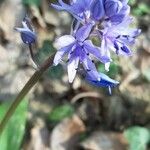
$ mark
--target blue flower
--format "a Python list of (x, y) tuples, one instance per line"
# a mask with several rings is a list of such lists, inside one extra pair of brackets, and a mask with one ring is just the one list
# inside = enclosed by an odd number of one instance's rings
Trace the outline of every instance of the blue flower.
[(80, 21), (84, 19), (88, 19), (89, 18), (90, 8), (91, 4), (93, 0), (74, 0), (69, 4), (64, 3), (63, 0), (58, 0), (58, 4), (51, 4), (52, 6), (58, 10), (65, 10), (67, 11), (75, 17), (76, 19), (80, 20)]
[(90, 13), (91, 15), (91, 19), (93, 19), (97, 21), (98, 21), (104, 17), (105, 13), (104, 7), (104, 3), (103, 0), (93, 0), (92, 5), (91, 3)]
[(74, 79), (77, 71), (78, 69), (79, 64), (81, 64), (88, 73), (93, 75), (98, 80), (99, 77), (97, 71), (96, 73), (96, 68), (92, 60), (91, 59), (90, 55), (94, 56), (96, 58), (103, 63), (109, 62), (110, 61), (109, 58), (106, 57), (101, 55), (101, 51), (98, 47), (94, 46), (90, 40), (87, 40), (91, 31), (93, 27), (93, 24), (90, 24), (90, 23), (83, 26), (76, 32), (75, 36), (70, 35), (66, 35), (61, 37), (56, 40), (56, 44), (58, 51), (55, 56), (54, 61), (54, 65), (57, 65), (61, 61), (64, 56), (64, 55), (68, 54), (68, 72), (69, 82), (73, 82)]
[(108, 17), (110, 21), (114, 23), (118, 23), (122, 22), (125, 17), (128, 16), (130, 12), (130, 8), (128, 4), (127, 5), (128, 1), (129, 0), (104, 0), (104, 3), (105, 13), (107, 17), (106, 18)]
[(37, 39), (36, 34), (31, 28), (31, 25), (29, 23), (27, 18), (25, 18), (22, 22), (23, 28), (15, 28), (16, 31), (20, 32), (22, 40), (25, 44), (29, 44), (30, 46), (30, 44), (35, 43), (36, 39)]
[[(110, 50), (111, 50), (117, 54), (118, 55), (123, 55), (130, 56), (132, 55), (132, 51), (130, 50), (129, 46), (135, 43), (135, 38), (139, 35), (141, 31), (138, 29), (133, 29), (128, 26), (132, 23), (132, 18), (128, 17), (126, 17), (122, 22), (116, 25), (112, 24), (108, 22), (106, 26), (106, 23), (104, 29), (100, 30), (99, 29), (97, 34), (102, 41), (101, 44), (101, 48), (102, 52), (101, 52), (103, 56), (111, 57)], [(105, 65), (106, 70), (109, 71), (109, 64), (111, 63), (106, 63)]]
[(116, 0), (105, 0), (105, 4), (104, 2), (105, 6), (105, 11), (107, 16), (110, 17), (115, 15), (119, 13), (123, 6), (121, 2), (122, 1)]
[(98, 80), (92, 76), (87, 73), (86, 76), (86, 78), (85, 79), (90, 83), (93, 85), (100, 87), (105, 87), (109, 89), (109, 93), (111, 94), (111, 88), (115, 87), (120, 83), (117, 81), (112, 79), (106, 75), (102, 73), (99, 73), (99, 76), (100, 80)]
[(79, 21), (88, 22), (93, 21), (97, 21), (103, 18), (105, 14), (104, 7), (104, 5), (103, 0), (73, 0), (72, 3), (68, 4), (64, 3), (62, 0), (58, 0), (59, 3), (56, 5), (57, 4), (52, 4), (53, 7), (59, 10), (65, 10), (71, 14)]
[[(111, 88), (119, 84), (120, 83), (110, 78), (106, 75), (102, 73), (98, 73), (94, 63), (92, 60), (94, 56), (96, 58), (105, 65), (105, 68), (108, 72), (111, 61), (111, 51), (115, 52), (118, 56), (120, 55), (131, 56), (132, 52), (129, 47), (131, 45), (135, 43), (135, 38), (142, 32), (138, 29), (133, 29), (129, 27), (133, 20), (129, 17), (130, 9), (128, 4), (128, 0), (70, 0), (69, 4), (63, 2), (63, 0), (58, 0), (59, 4), (52, 4), (53, 7), (59, 10), (65, 10), (71, 14), (72, 14), (75, 19), (74, 26), (72, 30), (71, 35), (66, 35), (61, 37), (56, 40), (56, 43), (58, 51), (55, 56), (54, 61), (54, 65), (57, 65), (63, 59), (65, 55), (68, 55), (68, 72), (69, 82), (73, 82), (74, 79), (79, 66), (81, 66), (86, 74), (86, 79), (93, 84), (99, 86), (108, 87), (111, 94)], [(99, 47), (95, 46), (89, 38), (93, 36), (98, 37), (100, 42)]]

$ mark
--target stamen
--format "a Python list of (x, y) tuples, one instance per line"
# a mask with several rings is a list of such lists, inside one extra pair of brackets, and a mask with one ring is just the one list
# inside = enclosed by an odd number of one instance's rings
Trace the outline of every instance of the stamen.
[(120, 38), (120, 35), (116, 37), (116, 39)]
[(126, 38), (130, 36), (127, 35), (121, 35)]
[(126, 38), (128, 40), (129, 39), (129, 35), (123, 35), (122, 37)]
[(125, 46), (122, 46), (121, 49), (123, 51), (126, 53), (129, 53), (129, 49)]
[(88, 69), (87, 68), (87, 72), (90, 72), (92, 70)]
[(116, 49), (116, 53), (118, 56), (119, 52), (119, 47), (116, 41), (114, 43), (114, 48)]
[(108, 85), (108, 90), (110, 95), (112, 95), (111, 87), (109, 86)]
[(71, 54), (69, 55), (71, 55), (75, 52), (73, 51), (69, 53)]

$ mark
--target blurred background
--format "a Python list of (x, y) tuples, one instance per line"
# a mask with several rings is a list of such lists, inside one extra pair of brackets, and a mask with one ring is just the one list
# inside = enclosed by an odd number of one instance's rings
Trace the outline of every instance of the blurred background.
[[(24, 99), (7, 125), (0, 139), (0, 150), (146, 150), (150, 149), (150, 0), (130, 0), (131, 10), (131, 14), (134, 18), (135, 23), (133, 26), (142, 29), (142, 33), (138, 38), (135, 45), (132, 48), (134, 55), (128, 58), (124, 57), (119, 58), (114, 56), (114, 60), (110, 67), (110, 72), (106, 73), (102, 64), (97, 64), (98, 70), (107, 74), (111, 77), (119, 81), (120, 85), (111, 92), (114, 93), (110, 96), (107, 89), (94, 87), (85, 82), (82, 77), (77, 76), (73, 84), (69, 85), (65, 65), (59, 65), (47, 71), (33, 89)], [(34, 46), (34, 52), (37, 61), (40, 65), (49, 55), (56, 51), (53, 44), (55, 38), (64, 34), (69, 34), (72, 18), (67, 12), (58, 12), (51, 7), (49, 3), (57, 1), (47, 0), (0, 0), (0, 120), (1, 120), (11, 103), (22, 88), (35, 71), (35, 67), (30, 57), (29, 50), (27, 46), (23, 44), (18, 33), (14, 32), (14, 27), (21, 27), (21, 22), (26, 14), (29, 16), (38, 35), (38, 42)]]

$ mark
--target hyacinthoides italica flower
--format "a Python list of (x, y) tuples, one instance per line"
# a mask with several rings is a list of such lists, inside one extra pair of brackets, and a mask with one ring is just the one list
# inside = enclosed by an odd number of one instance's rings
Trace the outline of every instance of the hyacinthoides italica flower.
[[(40, 66), (29, 80), (22, 90), (18, 95), (12, 104), (1, 122), (0, 127), (0, 133), (1, 133), (6, 124), (17, 107), (24, 97), (30, 90), (40, 78), (47, 69), (53, 65), (56, 65), (62, 61), (65, 55), (69, 56), (67, 60), (68, 66), (68, 72), (69, 82), (73, 82), (77, 72), (81, 70), (84, 75), (86, 81), (96, 86), (107, 87), (111, 95), (111, 88), (116, 86), (120, 83), (112, 79), (108, 76), (103, 73), (98, 72), (94, 63), (93, 58), (94, 57), (104, 65), (106, 70), (109, 71), (109, 66), (112, 61), (111, 56), (111, 52), (113, 52), (119, 56), (131, 56), (132, 52), (129, 47), (130, 45), (134, 44), (136, 37), (140, 34), (140, 30), (131, 28), (130, 26), (133, 21), (129, 14), (130, 14), (130, 7), (128, 4), (128, 0), (70, 0), (70, 3), (66, 3), (62, 0), (58, 0), (58, 4), (50, 4), (55, 8), (60, 11), (67, 11), (75, 18), (72, 25), (72, 29), (70, 35), (65, 35), (56, 39), (56, 46), (58, 50), (57, 53), (51, 56)], [(14, 28), (21, 33), (21, 38), (25, 44), (29, 45), (31, 56), (34, 62), (34, 58), (31, 45), (35, 43), (37, 37), (35, 32), (32, 28), (28, 19), (29, 18), (25, 18), (22, 23), (23, 27), (21, 28)], [(93, 36), (100, 40), (101, 45), (97, 46), (94, 45), (91, 39), (92, 35)]]
[(67, 53), (68, 55), (68, 70), (69, 82), (71, 82), (74, 80), (79, 64), (82, 64), (85, 70), (92, 76), (92, 75), (99, 80), (100, 80), (97, 71), (96, 73), (96, 68), (93, 62), (90, 57), (90, 55), (92, 55), (98, 59), (100, 61), (104, 63), (106, 63), (110, 61), (108, 57), (102, 56), (101, 52), (98, 47), (94, 46), (90, 40), (86, 40), (90, 33), (92, 28), (92, 24), (87, 24), (78, 29), (80, 30), (78, 30), (75, 35), (75, 36), (70, 35), (66, 35), (61, 37), (56, 40), (56, 46), (57, 44), (59, 49), (55, 56), (54, 60), (54, 64), (57, 65), (61, 60), (63, 56)]
[[(109, 71), (109, 67), (112, 60), (111, 57), (111, 50), (118, 55), (122, 55), (131, 56), (132, 52), (128, 46), (134, 44), (136, 37), (140, 34), (140, 30), (136, 29), (130, 28), (130, 24), (132, 23), (132, 19), (129, 15), (130, 11), (130, 7), (128, 4), (128, 0), (70, 0), (70, 4), (66, 4), (63, 0), (58, 0), (58, 4), (50, 4), (55, 8), (60, 11), (64, 10), (70, 13), (75, 19), (75, 26), (73, 27), (70, 35), (65, 35), (61, 37), (57, 38), (56, 43), (58, 51), (54, 58), (54, 65), (56, 65), (61, 62), (61, 61), (66, 54), (68, 55), (67, 65), (69, 82), (72, 83), (75, 77), (78, 70), (79, 66), (82, 66), (83, 70), (85, 70), (86, 81), (87, 80), (95, 85), (109, 88), (109, 92), (111, 93), (111, 88), (119, 84), (119, 82), (114, 80), (110, 78), (106, 75), (97, 71), (93, 59), (92, 55), (99, 60), (99, 61), (105, 65), (106, 71)], [(31, 52), (32, 59), (34, 60), (31, 47), (31, 44), (35, 42), (36, 38), (36, 35), (29, 23), (27, 18), (26, 17), (22, 23), (24, 28), (17, 28), (15, 29), (21, 33), (21, 37), (24, 43), (28, 44)], [(101, 40), (101, 45), (98, 47), (93, 44), (90, 38), (90, 37), (94, 36)]]
[[(91, 58), (91, 54), (100, 61), (100, 62), (104, 64), (106, 71), (109, 71), (109, 67), (112, 60), (111, 57), (111, 51), (118, 55), (118, 56), (122, 55), (131, 56), (132, 52), (128, 46), (135, 43), (135, 39), (139, 34), (141, 30), (130, 28), (130, 24), (132, 23), (132, 19), (129, 15), (130, 11), (130, 7), (128, 4), (128, 0), (72, 0), (67, 4), (62, 0), (58, 0), (58, 4), (52, 4), (53, 7), (60, 11), (66, 11), (70, 13), (74, 17), (76, 21), (76, 25), (73, 27), (73, 31), (70, 35), (66, 35), (61, 37), (56, 40), (56, 47), (59, 49), (55, 56), (54, 61), (55, 66), (63, 59), (64, 55), (68, 54), (68, 70), (69, 82), (73, 82), (77, 71), (81, 65), (85, 72), (86, 80), (93, 84), (97, 86), (108, 87), (111, 94), (111, 88), (119, 84), (119, 82), (114, 80), (110, 78), (106, 75), (97, 71), (95, 65)], [(91, 38), (93, 36), (99, 39), (101, 44), (98, 47), (93, 44)]]

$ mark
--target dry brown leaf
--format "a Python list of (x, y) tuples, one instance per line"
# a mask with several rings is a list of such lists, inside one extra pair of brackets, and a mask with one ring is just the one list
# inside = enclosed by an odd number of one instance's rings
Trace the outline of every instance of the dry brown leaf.
[(150, 54), (148, 52), (144, 51), (143, 51), (141, 55), (139, 57), (141, 64), (140, 68), (143, 75), (147, 77), (148, 80), (150, 80)]
[(19, 23), (17, 24), (21, 24), (21, 20), (24, 16), (25, 15), (25, 11), (22, 5), (22, 0), (7, 0), (3, 1), (3, 2), (0, 7), (0, 26), (1, 28), (4, 32), (6, 36), (7, 41), (8, 40), (13, 40), (14, 42), (15, 38), (14, 33), (14, 28), (17, 22)]
[(75, 145), (76, 146), (79, 136), (79, 134), (85, 131), (85, 127), (83, 123), (80, 118), (76, 115), (75, 115), (70, 118), (64, 119), (61, 123), (56, 126), (52, 132), (51, 139), (51, 149), (54, 150), (74, 150)]
[(127, 150), (126, 145), (127, 147), (127, 143), (125, 139), (124, 138), (122, 133), (118, 133), (108, 132), (96, 131), (98, 132), (93, 133), (88, 139), (81, 143), (81, 147), (85, 149), (86, 150)]
[(34, 5), (31, 5), (30, 7), (31, 13), (36, 19), (37, 17), (37, 20), (39, 24), (42, 28), (46, 28), (46, 24), (41, 14), (39, 9), (37, 9), (39, 8)]
[(137, 79), (140, 75), (140, 71), (136, 69), (133, 70), (135, 71), (130, 72), (121, 83), (121, 85), (119, 87), (120, 91), (123, 92), (124, 92), (124, 91), (133, 80)]
[[(45, 125), (43, 121), (44, 120), (39, 119), (35, 126), (31, 129), (31, 139), (28, 143), (25, 143), (25, 145), (23, 147), (24, 150), (50, 150), (49, 145), (49, 140), (48, 142), (49, 137), (49, 133), (48, 130)], [(27, 142), (27, 140), (25, 141)]]

